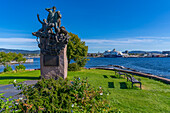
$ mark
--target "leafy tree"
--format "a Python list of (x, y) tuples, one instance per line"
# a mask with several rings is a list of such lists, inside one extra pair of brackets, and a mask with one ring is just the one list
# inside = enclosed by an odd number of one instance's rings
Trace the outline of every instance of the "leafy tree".
[(87, 57), (81, 58), (82, 57), (78, 58), (76, 62), (80, 67), (84, 67), (89, 59), (85, 58)]
[(16, 55), (18, 56), (15, 57), (15, 59), (19, 64), (24, 63), (25, 63), (26, 59), (27, 58), (23, 58), (23, 54), (20, 53)]
[[(27, 59), (22, 57), (24, 56), (20, 53), (18, 54), (10, 52), (9, 53), (1, 52), (0, 53), (0, 63), (5, 67), (5, 71), (6, 69), (7, 71), (12, 69), (11, 66), (8, 66), (12, 64), (11, 62), (14, 61), (18, 62), (20, 64), (25, 62), (26, 60)], [(15, 66), (13, 63), (14, 67), (15, 67)]]
[(12, 52), (7, 53), (3, 52), (0, 52), (0, 64), (1, 62), (4, 66), (5, 67), (10, 64), (10, 62), (14, 60), (15, 58), (15, 54), (11, 53)]
[[(86, 46), (84, 41), (80, 41), (82, 40), (77, 36), (79, 35), (76, 35), (70, 32), (69, 34), (71, 37), (69, 40), (67, 47), (67, 52), (68, 64), (70, 64), (70, 61), (73, 60), (77, 63), (78, 63), (80, 67), (84, 66), (85, 62), (86, 64), (87, 58), (88, 46)], [(82, 61), (82, 65), (81, 63)]]

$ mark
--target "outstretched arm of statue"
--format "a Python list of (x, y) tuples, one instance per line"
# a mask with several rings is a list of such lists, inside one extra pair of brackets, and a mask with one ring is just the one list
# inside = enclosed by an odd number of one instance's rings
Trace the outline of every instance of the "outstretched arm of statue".
[(60, 12), (61, 11), (57, 11), (59, 18), (62, 18), (62, 16)]
[(42, 24), (44, 23), (40, 20), (39, 15), (38, 13), (37, 15), (38, 21)]
[(44, 9), (48, 11), (48, 12), (53, 8), (46, 8)]

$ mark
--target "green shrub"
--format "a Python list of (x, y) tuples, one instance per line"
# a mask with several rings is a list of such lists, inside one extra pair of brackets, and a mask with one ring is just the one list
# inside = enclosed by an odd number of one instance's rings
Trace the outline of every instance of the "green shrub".
[(12, 67), (9, 65), (8, 65), (4, 68), (4, 72), (8, 72), (12, 71)]
[(76, 63), (72, 63), (68, 65), (68, 71), (79, 71), (80, 69), (79, 65)]
[(44, 79), (40, 80), (37, 84), (28, 86), (22, 86), (24, 85), (14, 83), (15, 86), (21, 85), (17, 88), (24, 90), (20, 93), (22, 94), (24, 98), (23, 99), (19, 101), (19, 107), (22, 112), (39, 113), (43, 112), (44, 113), (50, 112), (48, 113), (65, 112), (107, 112), (112, 111), (112, 106), (111, 108), (110, 104), (107, 99), (107, 93), (105, 93), (101, 87), (97, 88), (96, 89), (91, 87), (88, 83), (87, 79), (81, 80), (79, 79), (81, 78), (76, 78), (72, 81), (65, 80), (61, 78), (57, 79), (59, 80), (50, 79), (48, 80)]
[(89, 59), (85, 58), (79, 58), (79, 60), (78, 58), (76, 62), (80, 67), (84, 67), (86, 64), (88, 60), (89, 62)]
[(25, 70), (27, 68), (23, 65), (20, 65), (16, 66), (16, 68), (17, 72), (19, 70)]
[(12, 99), (12, 96), (8, 97), (8, 98), (2, 95), (5, 93), (1, 93), (0, 96), (0, 112), (3, 113), (8, 113), (13, 110), (14, 113), (16, 109), (17, 110), (18, 109), (17, 106), (16, 99)]

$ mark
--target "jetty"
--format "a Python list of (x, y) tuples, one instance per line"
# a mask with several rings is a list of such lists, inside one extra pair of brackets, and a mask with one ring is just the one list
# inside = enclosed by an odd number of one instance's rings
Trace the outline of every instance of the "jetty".
[[(126, 70), (114, 68), (101, 67), (97, 67), (94, 69), (98, 69), (109, 70), (118, 71), (131, 74), (139, 76), (145, 77), (156, 80), (163, 82), (167, 84), (170, 84), (170, 79), (161, 77), (151, 74), (144, 73), (135, 71)], [(89, 69), (93, 69), (95, 68), (91, 68)]]

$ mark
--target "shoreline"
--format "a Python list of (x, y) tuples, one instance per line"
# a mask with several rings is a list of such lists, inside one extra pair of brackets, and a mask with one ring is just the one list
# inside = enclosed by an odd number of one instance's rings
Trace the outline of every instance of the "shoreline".
[(145, 77), (151, 79), (152, 79), (163, 82), (163, 83), (170, 84), (170, 79), (161, 77), (151, 74), (149, 74), (137, 71), (136, 70), (134, 71), (130, 70), (132, 71), (128, 70), (127, 70), (112, 68), (101, 67), (98, 67), (94, 68), (87, 68), (90, 69), (98, 69), (109, 70), (118, 71), (126, 73), (133, 74), (139, 76)]
[[(161, 81), (167, 84), (170, 84), (170, 79), (158, 76), (159, 75), (154, 75), (150, 73), (141, 72), (137, 70), (129, 68), (123, 66), (115, 65), (110, 65), (106, 66), (98, 67), (88, 68), (84, 67), (84, 69), (98, 69), (109, 70), (118, 71), (126, 73), (133, 74), (139, 76), (145, 77), (159, 81)], [(39, 70), (41, 69), (39, 68), (35, 69), (26, 69), (26, 71), (30, 71)], [(111, 66), (112, 66), (112, 68), (108, 68)], [(1, 71), (0, 74), (2, 73)], [(126, 69), (128, 70), (125, 70)]]
[(88, 58), (170, 58), (170, 56), (166, 57), (89, 57), (88, 55)]

